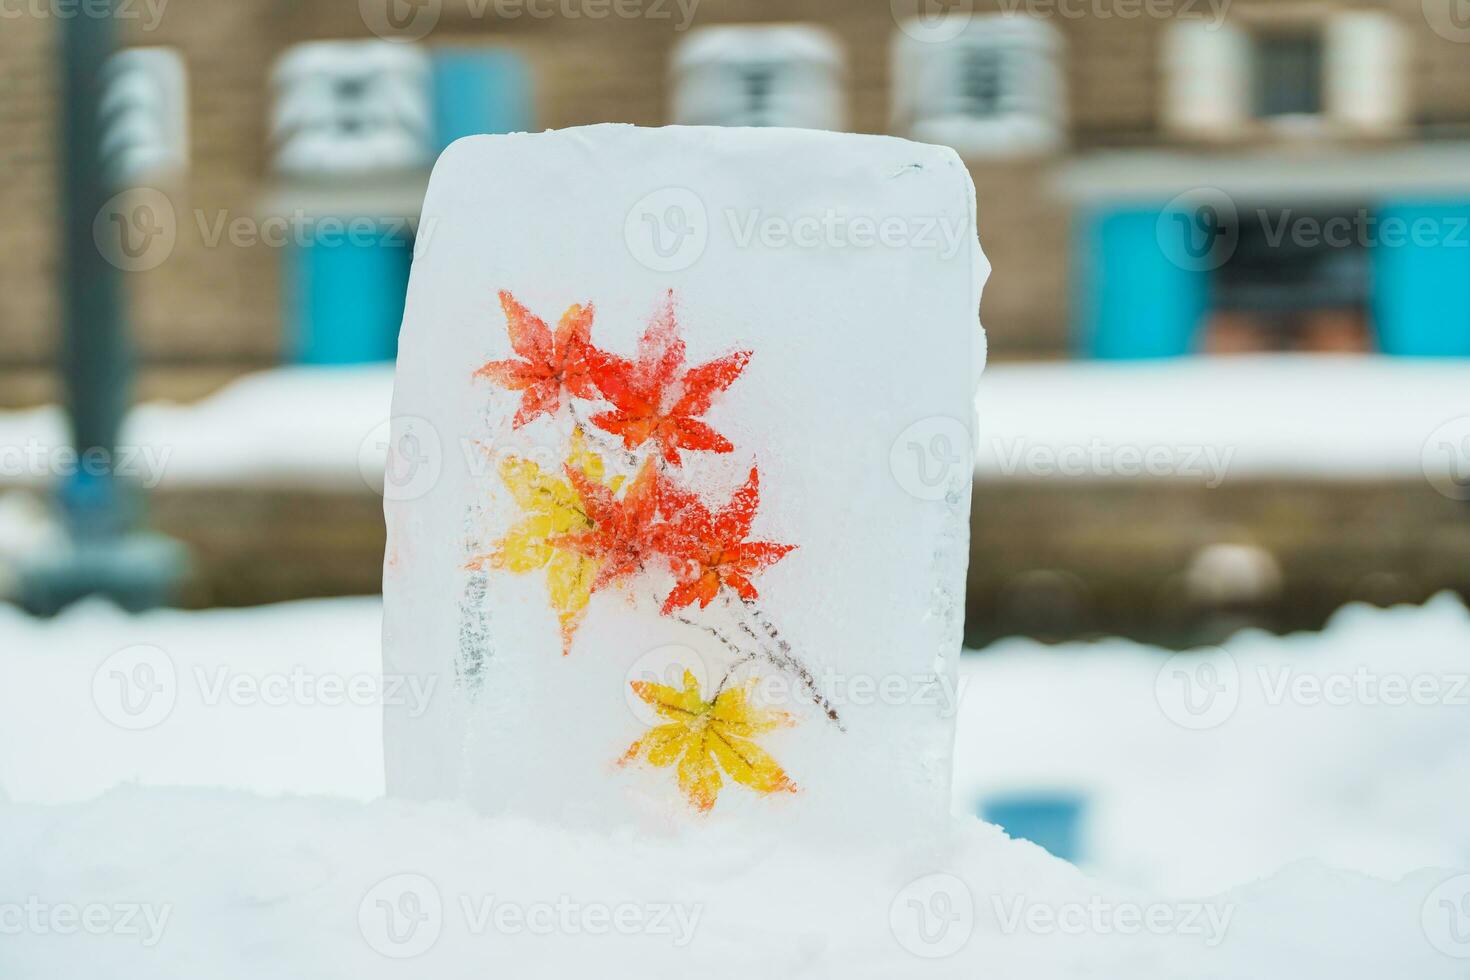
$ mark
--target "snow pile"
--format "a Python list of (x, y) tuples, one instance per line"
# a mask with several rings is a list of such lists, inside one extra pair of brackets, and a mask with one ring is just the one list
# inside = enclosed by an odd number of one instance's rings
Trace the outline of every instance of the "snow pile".
[[(94, 603), (42, 625), (0, 606), (0, 787), (0, 901), (0, 976), (25, 980), (94, 975), (102, 964), (109, 978), (292, 976), (605, 976), (1020, 977), (1130, 976), (1453, 977), (1464, 973), (1456, 902), (1470, 893), (1464, 824), (1470, 733), (1455, 687), (1470, 666), (1470, 614), (1447, 597), (1420, 608), (1343, 610), (1322, 635), (1241, 634), (1211, 658), (1180, 659), (1121, 640), (1051, 649), (1013, 639), (964, 662), (956, 810), (992, 793), (1066, 786), (1088, 793), (1087, 867), (1100, 881), (970, 818), (957, 818), (948, 835), (850, 854), (822, 843), (801, 848), (711, 826), (684, 844), (627, 831), (608, 837), (551, 830), (509, 818), (487, 820), (457, 805), (381, 801), (380, 701), (436, 696), (386, 687), (378, 676), (379, 603), (370, 599), (318, 600), (255, 610), (122, 614)], [(1215, 682), (1214, 701), (1184, 686)]]
[[(336, 488), (357, 491), (381, 487), (388, 437), (388, 426), (393, 380), (391, 366), (287, 367), (245, 376), (194, 404), (150, 403), (135, 408), (120, 437), (119, 471), (146, 486), (257, 485)], [(54, 405), (0, 414), (0, 486), (45, 484), (76, 469), (78, 462), (70, 452), (65, 416)]]
[(385, 696), (415, 698), (414, 691), (386, 691), (380, 682), (380, 602), (374, 598), (346, 598), (294, 603), (252, 610), (156, 611), (134, 618), (98, 601), (73, 608), (54, 621), (38, 621), (0, 603), (0, 783), (14, 799), (46, 803), (88, 800), (123, 782), (246, 789), (260, 793), (323, 793), (365, 800), (382, 794), (381, 703)]
[(83, 806), (0, 806), (0, 857), (9, 927), (0, 951), (0, 971), (10, 980), (106, 975), (110, 980), (290, 976), (363, 980), (381, 977), (749, 977), (872, 978), (1282, 976), (1309, 978), (1452, 977), (1461, 971), (1429, 942), (1419, 922), (1422, 902), (1444, 875), (1426, 872), (1393, 885), (1305, 866), (1245, 891), (1199, 901), (1162, 902), (1092, 883), (1071, 867), (976, 821), (956, 824), (947, 839), (852, 854), (727, 833), (718, 825), (682, 843), (556, 831), (511, 818), (487, 820), (455, 806), (296, 799), (276, 801), (218, 791), (131, 789)]
[(963, 662), (955, 808), (972, 813), (984, 798), (1011, 793), (1069, 791), (1086, 797), (1084, 865), (1104, 877), (1163, 892), (1210, 891), (1249, 881), (1303, 856), (1381, 876), (1396, 876), (1424, 866), (1470, 866), (1470, 833), (1462, 816), (1470, 809), (1470, 613), (1448, 593), (1421, 607), (1346, 607), (1322, 631), (1281, 637), (1254, 631), (1239, 633), (1219, 653), (1176, 655), (1120, 640), (1048, 648), (1028, 640), (1006, 640)]
[[(1470, 363), (1319, 355), (1265, 355), (1128, 362), (999, 363), (989, 365), (978, 394), (979, 442), (976, 470), (982, 479), (1174, 477), (1211, 484), (1237, 477), (1420, 478), (1428, 467), (1443, 470), (1453, 461), (1434, 434), (1467, 414), (1463, 393), (1470, 385)], [(136, 410), (122, 440), (133, 450), (138, 479), (171, 487), (238, 483), (361, 489), (364, 481), (381, 487), (392, 389), (391, 365), (349, 368), (283, 368), (247, 376), (195, 405), (147, 404)], [(65, 463), (66, 423), (57, 408), (0, 412), (0, 485), (47, 483)], [(1452, 425), (1444, 439), (1453, 442), (1466, 433)]]
[(989, 365), (977, 395), (980, 441), (976, 474), (983, 478), (1176, 478), (1215, 486), (1227, 478), (1284, 476), (1327, 478), (1422, 478), (1428, 470), (1437, 475), (1455, 461), (1439, 443), (1457, 443), (1470, 429), (1464, 393), (1470, 378), (1470, 364), (1460, 360), (1422, 360), (1312, 354), (1184, 358), (1128, 362), (1069, 362)]

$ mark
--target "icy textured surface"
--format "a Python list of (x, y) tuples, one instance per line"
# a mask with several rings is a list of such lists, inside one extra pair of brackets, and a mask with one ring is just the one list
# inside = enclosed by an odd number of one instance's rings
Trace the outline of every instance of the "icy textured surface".
[[(451, 691), (419, 716), (390, 706), (385, 731), (389, 792), (414, 798), (465, 798), (485, 812), (528, 814), (581, 826), (680, 827), (692, 810), (779, 826), (796, 835), (891, 834), (940, 817), (947, 807), (953, 715), (942, 710), (958, 653), (968, 525), (970, 412), (984, 346), (975, 314), (986, 267), (975, 240), (973, 188), (953, 151), (888, 138), (797, 131), (601, 126), (543, 134), (471, 138), (446, 150), (431, 179), (400, 345), (390, 471), (388, 563), (385, 572), (385, 660), (390, 671), (441, 679)], [(420, 485), (407, 465), (437, 444), (443, 467)]]

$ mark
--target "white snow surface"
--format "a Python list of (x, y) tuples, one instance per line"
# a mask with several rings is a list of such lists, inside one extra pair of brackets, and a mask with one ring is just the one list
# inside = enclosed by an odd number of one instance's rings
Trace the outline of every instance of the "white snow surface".
[[(1127, 478), (1140, 472), (1210, 483), (1217, 477), (1420, 478), (1426, 467), (1444, 469), (1452, 457), (1436, 451), (1430, 439), (1443, 426), (1467, 415), (1465, 392), (1470, 389), (1470, 361), (1321, 355), (1264, 355), (1119, 362), (990, 363), (979, 387), (976, 471), (981, 478)], [(162, 466), (143, 475), (167, 486), (238, 484), (360, 489), (381, 486), (393, 381), (391, 365), (335, 368), (285, 367), (246, 376), (194, 405), (149, 403), (136, 409), (123, 435), (125, 445), (146, 449)], [(54, 406), (0, 413), (0, 485), (36, 484), (51, 480), (55, 469), (46, 464), (68, 443), (63, 415)], [(462, 451), (451, 437), (444, 450)]]
[[(1086, 874), (971, 817), (957, 815), (947, 835), (852, 853), (823, 844), (732, 835), (717, 822), (684, 839), (572, 832), (509, 818), (486, 819), (459, 805), (383, 801), (377, 696), (379, 603), (371, 599), (318, 600), (258, 609), (124, 615), (95, 602), (43, 624), (0, 606), (0, 977), (10, 978), (515, 976), (906, 977), (1459, 977), (1465, 965), (1441, 952), (1456, 936), (1437, 923), (1444, 884), (1470, 865), (1464, 821), (1470, 725), (1455, 686), (1470, 668), (1470, 613), (1448, 596), (1420, 608), (1344, 609), (1321, 635), (1239, 634), (1213, 662), (1238, 671), (1238, 704), (1199, 732), (1176, 725), (1156, 685), (1183, 661), (1124, 640), (1053, 648), (1011, 639), (965, 660), (955, 810), (964, 814), (985, 793), (1056, 787), (1086, 792), (1089, 809)], [(110, 672), (135, 665), (137, 643), (167, 654), (150, 662), (175, 680), (171, 711), (143, 731), (117, 727)], [(138, 907), (163, 925), (62, 935), (44, 914), (41, 928), (12, 928), (28, 910)], [(929, 960), (902, 924), (914, 901), (974, 932), (953, 956)], [(1298, 676), (1378, 678), (1339, 704), (1270, 696), (1287, 666)], [(931, 874), (954, 875), (974, 901), (972, 918), (908, 885)], [(429, 916), (407, 946), (384, 937), (385, 909)], [(1398, 677), (1432, 679), (1439, 703), (1394, 703)], [(597, 909), (627, 911), (643, 928), (594, 935), (588, 925)], [(1136, 914), (1170, 924), (1154, 931), (1137, 926)]]
[[(1048, 647), (1023, 639), (1007, 639), (963, 660), (954, 809), (971, 812), (988, 795), (1062, 790), (1086, 797), (1084, 863), (1091, 872), (1165, 893), (1210, 892), (1253, 880), (1301, 857), (1389, 878), (1431, 865), (1470, 866), (1470, 831), (1462, 817), (1470, 806), (1470, 615), (1457, 598), (1445, 593), (1422, 607), (1345, 607), (1320, 632), (1277, 636), (1254, 630), (1239, 633), (1209, 659), (1216, 678), (1230, 685), (1213, 714), (1193, 718), (1181, 710), (1178, 670), (1199, 670), (1198, 654), (1175, 655), (1120, 639)], [(1174, 719), (1210, 726), (1185, 728)]]

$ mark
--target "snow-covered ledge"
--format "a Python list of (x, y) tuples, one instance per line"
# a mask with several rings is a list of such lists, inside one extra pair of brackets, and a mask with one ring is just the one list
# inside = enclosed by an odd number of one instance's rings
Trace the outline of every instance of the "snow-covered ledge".
[(1232, 196), (1297, 205), (1314, 201), (1378, 197), (1401, 192), (1416, 197), (1437, 193), (1470, 193), (1470, 142), (1448, 142), (1375, 147), (1365, 146), (1345, 154), (1340, 144), (1299, 142), (1226, 150), (1211, 148), (1193, 152), (1169, 150), (1113, 150), (1087, 154), (1058, 168), (1057, 183), (1061, 192), (1079, 202), (1160, 201), (1203, 187), (1217, 188)]
[[(979, 447), (975, 471), (979, 480), (1166, 477), (1218, 484), (1218, 478), (1423, 479), (1427, 471), (1443, 473), (1454, 458), (1431, 437), (1457, 435), (1443, 427), (1469, 415), (1470, 361), (1288, 355), (1127, 362), (996, 363), (988, 368), (977, 396)], [(245, 377), (195, 405), (147, 404), (134, 411), (124, 437), (144, 481), (172, 489), (217, 486), (265, 486), (362, 492), (381, 482), (392, 384), (391, 367), (284, 368)], [(43, 486), (65, 459), (66, 427), (60, 411), (53, 407), (0, 413), (0, 486)]]

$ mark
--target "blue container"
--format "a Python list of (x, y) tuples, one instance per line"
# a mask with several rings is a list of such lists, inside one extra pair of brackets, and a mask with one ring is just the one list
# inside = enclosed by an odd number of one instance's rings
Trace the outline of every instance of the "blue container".
[(436, 154), (463, 136), (527, 131), (532, 128), (533, 119), (529, 73), (524, 60), (513, 52), (493, 49), (439, 48), (433, 54), (433, 105)]
[(390, 361), (396, 357), (398, 334), (403, 315), (413, 249), (413, 241), (384, 234), (371, 242), (334, 239), (293, 245), (285, 251), (283, 272), (288, 355), (299, 364), (351, 364)]
[(1210, 273), (1191, 255), (1166, 248), (1161, 236), (1178, 230), (1163, 205), (1092, 210), (1080, 213), (1074, 237), (1074, 312), (1079, 350), (1083, 355), (1104, 359), (1137, 359), (1181, 356), (1194, 350), (1210, 295)]
[(1076, 795), (1061, 793), (1034, 793), (992, 798), (983, 802), (981, 813), (983, 820), (1000, 825), (1011, 837), (1028, 840), (1042, 847), (1054, 856), (1076, 864), (1081, 854), (1080, 842), (1084, 800)]
[(1372, 310), (1380, 348), (1391, 355), (1470, 357), (1470, 201), (1397, 201), (1388, 202), (1377, 211), (1372, 250)]

